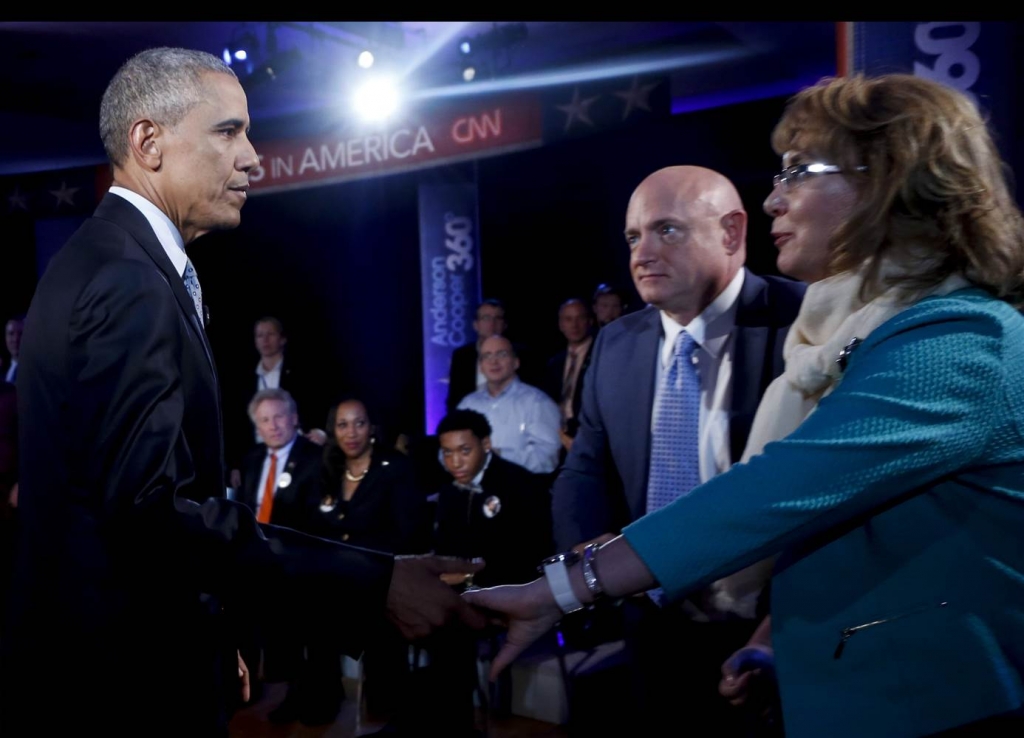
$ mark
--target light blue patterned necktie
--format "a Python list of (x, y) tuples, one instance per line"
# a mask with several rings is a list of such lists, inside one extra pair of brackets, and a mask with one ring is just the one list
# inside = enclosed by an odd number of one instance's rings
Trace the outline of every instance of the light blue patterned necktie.
[(201, 327), (204, 323), (202, 308), (202, 292), (197, 275), (191, 260), (187, 260), (186, 266), (183, 276), (184, 285), (194, 303)]
[(693, 355), (697, 345), (690, 335), (683, 330), (677, 337), (671, 362), (664, 373), (654, 422), (647, 496), (647, 513), (657, 510), (689, 492), (700, 483), (699, 464), (699, 425), (700, 385), (698, 373), (693, 363)]
[[(677, 337), (671, 362), (664, 373), (658, 398), (653, 428), (646, 511), (650, 513), (662, 508), (687, 493), (700, 484), (699, 447), (700, 382), (697, 370), (693, 363), (693, 354), (698, 345), (688, 333), (681, 331)], [(660, 588), (648, 593), (657, 605), (663, 605), (663, 593)]]

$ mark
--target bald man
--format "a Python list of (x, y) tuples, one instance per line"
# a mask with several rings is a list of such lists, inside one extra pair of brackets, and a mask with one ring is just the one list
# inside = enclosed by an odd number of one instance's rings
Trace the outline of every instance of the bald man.
[[(585, 383), (577, 437), (552, 490), (556, 541), (560, 549), (582, 548), (581, 543), (615, 533), (649, 511), (648, 493), (655, 461), (651, 450), (679, 443), (667, 456), (693, 459), (694, 482), (702, 482), (728, 469), (743, 452), (756, 407), (766, 387), (783, 369), (782, 349), (787, 330), (797, 314), (805, 286), (779, 277), (757, 277), (745, 268), (747, 215), (734, 185), (718, 172), (695, 166), (675, 166), (652, 173), (635, 190), (627, 207), (625, 233), (634, 285), (648, 307), (609, 324), (597, 334)], [(740, 735), (735, 713), (717, 693), (720, 664), (754, 632), (759, 582), (744, 587), (716, 586), (684, 603), (662, 603), (658, 596), (628, 599), (625, 609), (627, 653), (636, 704), (619, 712), (648, 720), (651, 733), (664, 724), (685, 725), (711, 718), (721, 735)], [(691, 359), (699, 386), (699, 416), (686, 449), (686, 432), (657, 421), (676, 344), (685, 332), (695, 345)]]

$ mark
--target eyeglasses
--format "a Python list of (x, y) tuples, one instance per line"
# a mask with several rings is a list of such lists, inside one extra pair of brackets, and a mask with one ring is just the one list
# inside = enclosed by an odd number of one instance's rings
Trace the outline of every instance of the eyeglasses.
[[(780, 188), (784, 192), (788, 192), (794, 189), (807, 179), (813, 176), (819, 175), (844, 173), (843, 169), (836, 165), (820, 163), (810, 163), (791, 166), (784, 169), (773, 178), (773, 187)], [(858, 166), (855, 171), (862, 172), (867, 171), (867, 166)]]
[(507, 350), (498, 350), (500, 351), (483, 353), (479, 356), (481, 361), (487, 361), (493, 358), (502, 359), (506, 359), (511, 356), (511, 352)]

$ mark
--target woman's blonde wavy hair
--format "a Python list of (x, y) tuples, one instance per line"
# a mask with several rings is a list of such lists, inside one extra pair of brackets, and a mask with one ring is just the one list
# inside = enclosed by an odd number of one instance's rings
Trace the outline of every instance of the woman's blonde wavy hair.
[[(974, 104), (966, 96), (943, 84), (901, 73), (875, 77), (827, 78), (793, 96), (773, 132), (772, 145), (776, 152), (802, 151), (841, 166), (858, 189), (859, 199), (850, 217), (831, 237), (831, 273), (866, 268), (865, 288), (869, 295), (886, 287), (879, 273), (883, 257), (898, 265), (900, 276), (884, 280), (906, 290), (928, 289), (955, 272), (1015, 306), (1024, 302), (1024, 221), (1008, 189), (1004, 173), (1007, 168)], [(867, 166), (866, 172), (855, 172), (858, 166)]]

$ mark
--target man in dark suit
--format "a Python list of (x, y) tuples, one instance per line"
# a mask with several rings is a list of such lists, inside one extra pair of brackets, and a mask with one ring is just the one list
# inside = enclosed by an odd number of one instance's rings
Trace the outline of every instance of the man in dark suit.
[(535, 579), (539, 562), (551, 553), (552, 544), (548, 476), (534, 473), (491, 452), (491, 426), (485, 416), (472, 410), (458, 410), (442, 419), (437, 428), (442, 463), (453, 479), (438, 491), (435, 547), (436, 553), (466, 558), (483, 557), (488, 563), (487, 568), (474, 578), (475, 585), (486, 586), (526, 582)]
[[(662, 381), (670, 369), (676, 338), (687, 334), (696, 345), (691, 361), (699, 378), (699, 418), (693, 418), (693, 448), (672, 448), (670, 456), (690, 455), (700, 465), (693, 471), (702, 480), (715, 476), (741, 458), (757, 405), (769, 382), (783, 370), (782, 350), (785, 336), (799, 309), (805, 285), (785, 279), (755, 276), (745, 269), (747, 216), (735, 187), (722, 174), (698, 167), (672, 167), (650, 174), (632, 194), (626, 217), (626, 239), (630, 249), (630, 266), (636, 288), (649, 307), (608, 324), (598, 333), (587, 373), (578, 434), (552, 490), (556, 545), (564, 549), (613, 534), (648, 512), (654, 440), (671, 443), (672, 434), (657, 423), (658, 400), (665, 392)], [(624, 609), (634, 702), (625, 713), (642, 716), (651, 731), (666, 720), (711, 721), (728, 735), (737, 717), (717, 692), (720, 664), (754, 632), (759, 583), (738, 579), (714, 585), (702, 598), (662, 609), (654, 597), (630, 598)]]
[(323, 448), (308, 440), (298, 432), (299, 415), (296, 402), (287, 390), (278, 388), (259, 390), (250, 401), (248, 413), (262, 441), (249, 452), (243, 462), (241, 483), (235, 497), (250, 508), (260, 522), (308, 531), (310, 509), (320, 503)]
[(322, 622), (347, 653), (358, 654), (369, 625), (387, 614), (412, 638), (453, 617), (484, 625), (437, 577), (447, 567), (434, 558), (403, 560), (310, 537), (285, 528), (259, 524), (245, 505), (225, 499), (221, 412), (217, 378), (203, 324), (202, 297), (197, 275), (183, 247), (208, 232), (237, 226), (257, 156), (247, 136), (249, 121), (245, 94), (230, 68), (211, 54), (180, 49), (150, 49), (132, 58), (114, 75), (100, 106), (100, 131), (115, 174), (112, 191), (49, 264), (28, 311), (17, 394), (20, 425), (19, 512), (23, 530), (7, 626), (0, 648), (0, 734), (31, 735), (43, 722), (54, 735), (99, 728), (107, 735), (226, 736), (229, 713), (248, 686), (227, 621), (233, 608), (275, 606), (276, 616), (312, 631)]
[(593, 340), (593, 316), (584, 302), (576, 297), (564, 302), (559, 308), (558, 317), (559, 330), (566, 339), (566, 348), (555, 355), (548, 361), (544, 389), (559, 406), (562, 419), (561, 437), (564, 449), (568, 451), (577, 430), (579, 413), (581, 408), (585, 373), (589, 365)]
[[(251, 509), (260, 523), (269, 523), (311, 533), (310, 511), (318, 505), (321, 497), (322, 448), (298, 434), (298, 410), (294, 398), (285, 389), (275, 388), (258, 391), (249, 403), (248, 415), (263, 441), (251, 450), (242, 464), (241, 482), (235, 497)], [(288, 679), (288, 690), (284, 701), (269, 714), (270, 722), (284, 723), (336, 712), (343, 696), (339, 680), (337, 685), (316, 684), (307, 677), (301, 642), (259, 613), (245, 613), (241, 617), (243, 631), (241, 655), (256, 675), (251, 677), (253, 691), (262, 691), (262, 681), (257, 679), (261, 648), (263, 653), (263, 677), (269, 681)]]

